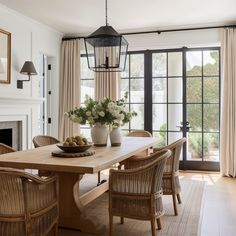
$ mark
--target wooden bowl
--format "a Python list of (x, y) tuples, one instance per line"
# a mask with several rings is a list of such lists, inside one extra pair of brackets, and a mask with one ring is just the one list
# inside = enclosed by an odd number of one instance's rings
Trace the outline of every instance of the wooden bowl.
[(57, 147), (64, 151), (66, 153), (73, 153), (84, 152), (93, 146), (92, 145), (92, 144), (76, 146), (63, 146), (63, 144), (57, 144)]

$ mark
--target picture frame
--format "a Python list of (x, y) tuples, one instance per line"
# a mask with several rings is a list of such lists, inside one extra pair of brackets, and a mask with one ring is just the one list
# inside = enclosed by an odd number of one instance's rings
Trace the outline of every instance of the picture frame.
[(10, 84), (11, 82), (11, 33), (4, 30), (0, 29), (0, 83), (6, 84)]

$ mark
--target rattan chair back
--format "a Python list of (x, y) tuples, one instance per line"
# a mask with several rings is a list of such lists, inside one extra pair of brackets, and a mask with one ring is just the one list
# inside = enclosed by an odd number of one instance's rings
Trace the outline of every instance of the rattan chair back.
[(33, 141), (35, 148), (36, 148), (49, 145), (60, 143), (61, 142), (57, 139), (51, 136), (43, 135), (37, 135), (39, 136), (35, 136), (33, 139)]
[(58, 215), (58, 181), (56, 176), (51, 176), (47, 178), (42, 178), (32, 175), (21, 170), (0, 167), (0, 197), (1, 201), (0, 206), (0, 236), (35, 236), (39, 235), (46, 236), (50, 231), (54, 230), (55, 235), (57, 235)]

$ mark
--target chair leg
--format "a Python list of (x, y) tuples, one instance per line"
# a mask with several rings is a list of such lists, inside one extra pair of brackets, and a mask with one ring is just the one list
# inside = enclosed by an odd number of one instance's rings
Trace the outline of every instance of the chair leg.
[(97, 186), (99, 186), (101, 182), (101, 174), (99, 170), (98, 175), (98, 181)]
[(58, 225), (57, 223), (54, 227), (54, 236), (58, 236)]
[(177, 205), (176, 199), (176, 195), (174, 194), (172, 194), (173, 203), (175, 216), (179, 215), (178, 214)]
[(179, 193), (178, 192), (177, 197), (178, 203), (181, 204), (182, 203), (181, 198)]
[(157, 218), (157, 226), (158, 230), (161, 230), (162, 229), (161, 220), (160, 218)]
[(120, 217), (120, 223), (123, 224), (124, 224), (124, 217)]
[(111, 215), (109, 215), (109, 236), (112, 236), (113, 234), (113, 216)]
[(151, 224), (152, 236), (156, 236), (156, 222), (155, 218), (151, 218)]

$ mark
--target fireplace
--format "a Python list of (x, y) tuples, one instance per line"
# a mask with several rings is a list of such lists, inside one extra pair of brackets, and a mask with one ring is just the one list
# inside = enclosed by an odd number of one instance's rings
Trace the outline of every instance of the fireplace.
[(10, 128), (8, 129), (0, 129), (0, 143), (3, 143), (11, 147), (12, 147), (13, 144), (12, 139), (12, 129)]
[(20, 121), (8, 121), (4, 122), (0, 122), (0, 143), (3, 143), (17, 150), (22, 150), (22, 122)]

